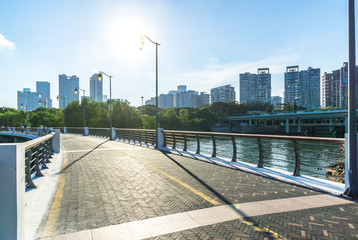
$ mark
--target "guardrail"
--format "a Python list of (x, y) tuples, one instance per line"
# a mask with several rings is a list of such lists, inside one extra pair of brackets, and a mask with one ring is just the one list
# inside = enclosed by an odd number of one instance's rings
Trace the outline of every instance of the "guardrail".
[[(317, 177), (326, 177), (333, 181), (344, 182), (344, 169), (334, 162), (344, 161), (344, 138), (329, 138), (273, 135), (245, 134), (210, 132), (163, 130), (164, 143), (163, 146), (174, 149), (197, 154), (204, 154), (213, 157), (222, 157), (231, 159), (234, 162), (238, 160), (255, 164), (258, 168), (267, 167), (273, 167), (285, 170), (291, 171), (294, 176), (298, 176), (302, 173)], [(125, 142), (149, 146), (156, 146), (156, 133), (154, 129), (135, 129), (117, 128), (116, 131), (117, 138)], [(103, 137), (110, 137), (110, 128), (88, 128), (89, 135)], [(83, 134), (83, 128), (67, 128), (67, 132), (79, 134)]]
[[(317, 176), (322, 174), (326, 175), (326, 169), (329, 168), (339, 173), (335, 175), (326, 176), (328, 177), (343, 181), (344, 179), (344, 169), (334, 167), (329, 165), (338, 160), (344, 159), (344, 138), (328, 138), (272, 135), (242, 134), (207, 132), (183, 131), (175, 131), (165, 130), (164, 133), (167, 147), (168, 145), (173, 149), (182, 148), (183, 151), (191, 151), (199, 155), (203, 150), (203, 142), (205, 146), (204, 152), (214, 157), (218, 156), (231, 158), (232, 162), (239, 160), (255, 164), (259, 168), (266, 166), (283, 168), (284, 166), (292, 171), (294, 176), (298, 176), (303, 172), (308, 173), (312, 176)], [(227, 152), (230, 148), (231, 154)], [(207, 145), (211, 145), (210, 149)]]
[(156, 145), (156, 131), (152, 129), (133, 129), (119, 128), (121, 129), (116, 129), (116, 134), (118, 139), (123, 141), (124, 142), (132, 143), (136, 144), (137, 143), (141, 145), (146, 145), (147, 147)]
[(32, 175), (35, 174), (35, 176), (39, 177), (43, 176), (41, 169), (48, 169), (46, 163), (50, 163), (50, 159), (53, 154), (52, 144), (52, 140), (55, 133), (51, 133), (49, 134), (38, 138), (25, 143), (25, 184), (26, 188), (37, 188), (35, 184), (33, 183), (32, 179)]

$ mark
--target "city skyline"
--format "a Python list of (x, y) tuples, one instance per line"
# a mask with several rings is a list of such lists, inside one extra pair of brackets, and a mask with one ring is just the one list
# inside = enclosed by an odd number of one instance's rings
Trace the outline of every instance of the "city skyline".
[[(255, 72), (256, 68), (269, 67), (272, 75), (272, 95), (282, 96), (284, 86), (283, 73), (286, 66), (298, 65), (303, 69), (313, 66), (321, 67), (321, 73), (329, 72), (347, 61), (347, 6), (345, 1), (326, 0), (289, 2), (283, 0), (271, 1), (251, 1), (245, 0), (220, 2), (186, 1), (157, 1), (153, 3), (146, 3), (142, 1), (93, 1), (89, 4), (65, 0), (60, 2), (52, 3), (41, 1), (34, 4), (29, 2), (17, 3), (10, 1), (1, 1), (0, 6), (4, 13), (0, 17), (0, 56), (2, 75), (2, 80), (11, 79), (6, 89), (1, 89), (1, 105), (16, 107), (16, 93), (20, 86), (35, 89), (35, 81), (49, 81), (51, 85), (51, 96), (58, 96), (58, 74), (77, 75), (80, 79), (80, 87), (89, 92), (88, 78), (98, 69), (103, 70), (114, 76), (112, 80), (112, 98), (126, 99), (136, 106), (141, 106), (141, 96), (148, 97), (155, 95), (155, 47), (146, 42), (142, 52), (138, 51), (139, 33), (144, 33), (160, 43), (159, 50), (159, 92), (166, 92), (177, 85), (184, 84), (192, 88), (208, 92), (213, 87), (230, 84), (238, 90), (238, 73), (243, 72)], [(109, 93), (108, 84), (104, 84), (104, 95)], [(63, 12), (70, 14), (71, 18), (62, 18)], [(58, 102), (54, 102), (54, 106), (58, 107)]]

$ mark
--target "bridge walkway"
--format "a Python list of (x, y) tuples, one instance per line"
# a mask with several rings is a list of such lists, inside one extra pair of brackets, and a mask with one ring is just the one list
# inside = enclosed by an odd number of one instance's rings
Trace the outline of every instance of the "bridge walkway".
[(39, 229), (36, 237), (40, 239), (214, 239), (358, 239), (358, 204), (326, 193), (298, 185), (290, 184), (266, 177), (217, 165), (207, 161), (163, 152), (142, 146), (93, 137), (86, 137), (68, 134), (61, 136), (64, 164), (61, 173), (57, 191), (47, 217)]

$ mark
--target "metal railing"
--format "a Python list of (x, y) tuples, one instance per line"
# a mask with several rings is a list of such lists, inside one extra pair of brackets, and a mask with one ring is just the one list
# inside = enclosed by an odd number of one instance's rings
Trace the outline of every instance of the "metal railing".
[(37, 138), (33, 140), (26, 142), (25, 149), (25, 184), (26, 188), (36, 188), (36, 186), (32, 180), (32, 175), (39, 177), (43, 176), (41, 170), (49, 168), (45, 164), (50, 163), (50, 159), (53, 154), (52, 147), (52, 139), (55, 133), (51, 133), (42, 137)]
[(67, 132), (68, 133), (75, 134), (79, 134), (83, 135), (84, 129), (83, 127), (68, 127), (66, 128)]
[[(292, 171), (294, 176), (298, 176), (303, 172), (312, 176), (321, 177), (327, 173), (327, 169), (343, 173), (344, 169), (331, 167), (334, 162), (344, 159), (344, 138), (338, 138), (301, 137), (295, 136), (262, 135), (254, 134), (241, 134), (209, 132), (181, 131), (176, 131), (164, 130), (166, 146), (175, 149), (182, 149), (182, 151), (189, 151), (198, 154), (204, 153), (214, 157), (222, 157), (229, 158), (234, 162), (238, 160), (255, 164), (259, 168), (266, 166)], [(336, 178), (343, 181), (345, 176), (330, 175), (329, 178)]]
[(146, 145), (147, 147), (156, 145), (156, 131), (153, 129), (134, 129), (118, 128), (120, 129), (116, 129), (116, 134), (118, 139), (123, 141), (124, 142), (132, 143), (136, 144), (137, 143), (141, 145)]
[[(164, 146), (174, 149), (188, 152), (196, 154), (202, 154), (217, 157), (228, 158), (234, 162), (238, 160), (256, 165), (258, 168), (267, 167), (272, 167), (292, 172), (293, 176), (298, 176), (302, 173), (311, 176), (323, 178), (328, 178), (333, 181), (344, 182), (344, 170), (335, 163), (344, 160), (345, 155), (343, 138), (329, 138), (273, 135), (242, 134), (211, 132), (181, 131), (164, 130)], [(136, 129), (116, 128), (116, 134), (118, 139), (124, 142), (148, 146), (156, 146), (156, 133), (154, 129)], [(106, 137), (110, 136), (110, 128), (89, 128), (89, 135), (93, 136)], [(68, 133), (83, 134), (83, 128), (68, 128)], [(330, 172), (336, 172), (333, 175), (329, 173)]]

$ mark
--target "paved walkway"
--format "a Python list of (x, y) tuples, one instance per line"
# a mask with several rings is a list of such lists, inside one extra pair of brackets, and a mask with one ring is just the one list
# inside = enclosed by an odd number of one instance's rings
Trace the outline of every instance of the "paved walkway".
[(357, 203), (308, 188), (279, 181), (258, 175), (217, 165), (204, 161), (162, 152), (151, 149), (99, 138), (70, 135), (63, 135), (61, 139), (63, 147), (64, 167), (61, 174), (57, 191), (46, 221), (38, 229), (38, 238), (49, 239), (142, 239), (146, 238), (159, 239), (358, 239), (358, 207)]

